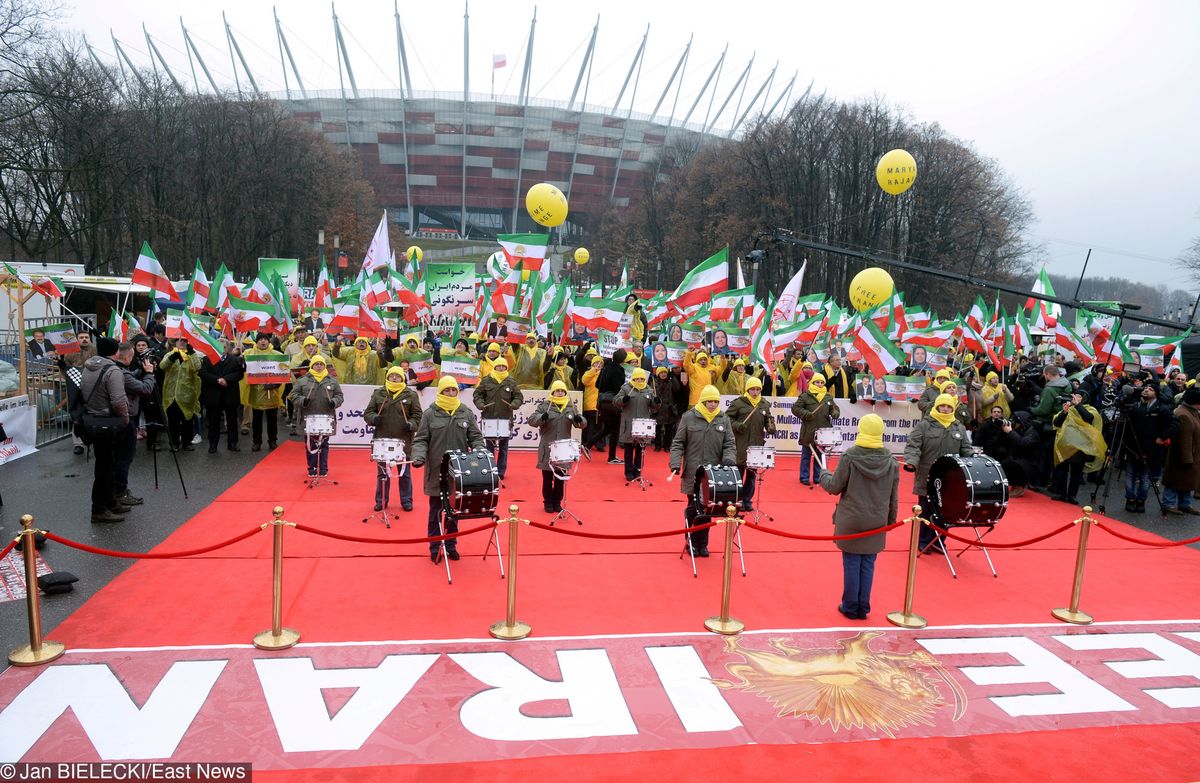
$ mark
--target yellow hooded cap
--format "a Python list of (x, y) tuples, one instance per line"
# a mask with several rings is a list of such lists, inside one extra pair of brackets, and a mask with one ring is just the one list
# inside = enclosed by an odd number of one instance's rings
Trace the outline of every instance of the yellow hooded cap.
[(699, 402), (716, 401), (720, 401), (720, 393), (716, 387), (712, 385), (706, 385), (702, 390), (699, 398)]
[[(954, 409), (956, 409), (959, 401), (953, 396), (946, 394), (940, 394), (935, 400), (934, 404), (929, 413), (930, 417), (932, 418), (944, 427), (949, 428), (953, 423), (955, 419)], [(945, 405), (952, 407), (951, 413), (943, 413), (938, 410), (939, 407)]]
[(315, 345), (320, 345), (319, 341), (314, 335), (309, 335), (303, 340), (302, 346)]
[(858, 433), (854, 443), (858, 446), (869, 448), (882, 448), (882, 438), (885, 428), (884, 420), (878, 415), (873, 413), (862, 417), (858, 424)]

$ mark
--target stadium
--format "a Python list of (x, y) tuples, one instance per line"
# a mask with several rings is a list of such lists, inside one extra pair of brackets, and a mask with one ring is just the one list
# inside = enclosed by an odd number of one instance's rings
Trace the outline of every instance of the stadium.
[[(349, 145), (359, 155), (365, 175), (396, 226), (415, 237), (487, 240), (499, 233), (537, 230), (523, 208), (523, 193), (536, 182), (550, 182), (561, 188), (571, 202), (571, 219), (560, 229), (563, 239), (581, 234), (589, 216), (609, 206), (626, 207), (641, 177), (661, 175), (666, 151), (675, 146), (690, 148), (732, 136), (752, 117), (771, 114), (786, 106), (796, 78), (775, 80), (777, 68), (752, 76), (754, 58), (740, 68), (727, 59), (728, 50), (707, 61), (688, 43), (677, 56), (669, 55), (655, 85), (642, 80), (649, 35), (626, 41), (636, 47), (615, 100), (609, 106), (589, 103), (599, 21), (590, 31), (583, 54), (560, 67), (578, 75), (566, 101), (534, 96), (531, 78), (538, 56), (536, 11), (519, 59), (520, 87), (515, 97), (473, 92), (466, 76), (460, 93), (415, 89), (410, 73), (408, 40), (398, 12), (394, 13), (397, 90), (360, 89), (355, 76), (355, 64), (335, 8), (332, 39), (339, 83), (336, 89), (309, 88), (293, 54), (294, 42), (277, 16), (274, 31), (278, 62), (250, 65), (237, 33), (225, 21), (224, 33), (238, 93), (278, 100), (293, 116), (323, 133), (331, 143)], [(195, 89), (223, 92), (201, 51), (197, 37), (181, 24), (183, 43)], [(154, 37), (146, 32), (146, 52), (155, 70), (161, 69), (183, 90), (188, 71), (169, 65)], [(259, 90), (261, 72), (283, 73), (285, 90)], [(113, 52), (117, 66), (134, 69), (134, 60), (114, 35)], [(632, 110), (639, 94), (655, 97), (654, 109), (644, 114)], [(470, 19), (464, 15), (463, 73), (468, 75)], [(96, 49), (89, 44), (92, 57), (101, 62)]]

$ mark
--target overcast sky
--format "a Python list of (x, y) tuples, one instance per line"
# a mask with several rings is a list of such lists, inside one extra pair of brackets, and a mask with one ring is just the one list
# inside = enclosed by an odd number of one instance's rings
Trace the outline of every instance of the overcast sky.
[[(1032, 202), (1038, 220), (1031, 239), (1044, 245), (1051, 273), (1078, 276), (1088, 247), (1094, 248), (1088, 274), (1122, 276), (1194, 291), (1198, 288), (1174, 260), (1200, 232), (1200, 4), (1197, 0), (948, 2), (782, 2), (726, 3), (573, 0), (539, 5), (532, 80), (535, 97), (567, 100), (597, 14), (600, 26), (588, 102), (612, 107), (647, 24), (651, 28), (634, 111), (651, 111), (691, 34), (695, 38), (679, 103), (682, 117), (727, 43), (730, 49), (717, 92), (719, 105), (753, 55), (747, 101), (779, 62), (770, 102), (796, 72), (798, 84), (846, 101), (879, 93), (921, 122), (936, 122), (998, 163)], [(113, 60), (110, 28), (136, 65), (149, 64), (143, 23), (177, 76), (191, 83), (180, 27), (181, 16), (218, 83), (234, 83), (221, 17), (222, 5), (164, 0), (65, 0), (63, 25), (86, 34), (104, 61)], [(399, 2), (414, 89), (462, 93), (463, 6), (460, 1)], [(507, 68), (494, 71), (496, 93), (516, 95), (533, 2), (474, 2), (470, 7), (471, 92), (491, 92), (492, 54), (506, 54)], [(336, 7), (359, 89), (395, 89), (399, 85), (393, 6), (385, 0), (344, 0)], [(276, 5), (306, 87), (337, 89), (338, 77), (330, 4), (321, 0), (290, 0)], [(223, 8), (261, 89), (284, 89), (270, 1), (243, 0)], [(733, 103), (718, 125), (730, 126)]]

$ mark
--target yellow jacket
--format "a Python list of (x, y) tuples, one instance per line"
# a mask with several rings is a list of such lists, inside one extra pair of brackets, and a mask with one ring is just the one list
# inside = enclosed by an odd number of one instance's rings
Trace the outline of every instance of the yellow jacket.
[(589, 369), (583, 375), (581, 379), (583, 390), (583, 411), (595, 411), (598, 407), (598, 396), (597, 381), (601, 370)]
[(682, 365), (688, 377), (689, 391), (689, 405), (694, 406), (699, 403), (700, 394), (705, 386), (710, 385), (720, 388), (720, 374), (724, 367), (724, 361), (722, 357), (710, 357), (707, 368), (702, 368), (693, 361), (696, 352), (689, 350), (684, 355)]

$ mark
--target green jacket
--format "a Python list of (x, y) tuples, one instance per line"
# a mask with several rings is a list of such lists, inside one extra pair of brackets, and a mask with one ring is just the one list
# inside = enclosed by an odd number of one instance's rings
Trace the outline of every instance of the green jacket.
[(413, 440), (412, 459), (415, 468), (424, 465), (423, 491), (426, 496), (435, 497), (440, 495), (441, 468), (443, 456), (448, 451), (471, 451), (484, 448), (485, 444), (471, 409), (461, 404), (452, 416), (433, 404), (422, 416), (419, 427)]
[(363, 413), (364, 422), (374, 428), (373, 436), (377, 438), (395, 438), (405, 441), (405, 453), (410, 454), (413, 436), (419, 428), (423, 413), (419, 395), (412, 387), (408, 386), (395, 398), (385, 387), (375, 389)]
[(670, 469), (679, 474), (681, 494), (690, 495), (693, 491), (697, 469), (708, 464), (736, 465), (736, 448), (729, 418), (723, 413), (718, 413), (710, 423), (693, 408), (684, 413), (678, 424), (670, 452)]
[(756, 405), (752, 405), (747, 397), (740, 396), (729, 404), (726, 413), (730, 420), (735, 439), (736, 459), (738, 466), (746, 465), (746, 455), (748, 446), (765, 446), (765, 435), (774, 433), (776, 428), (769, 401), (762, 397)]

